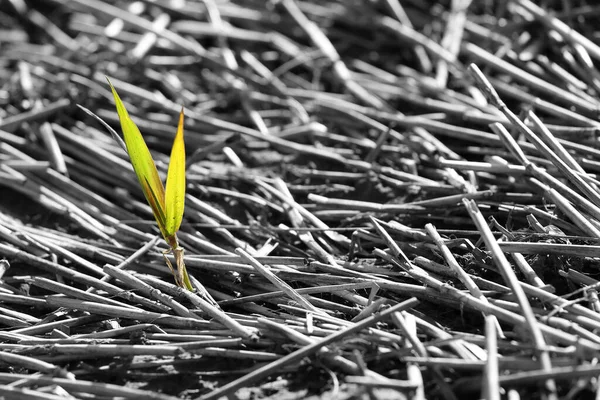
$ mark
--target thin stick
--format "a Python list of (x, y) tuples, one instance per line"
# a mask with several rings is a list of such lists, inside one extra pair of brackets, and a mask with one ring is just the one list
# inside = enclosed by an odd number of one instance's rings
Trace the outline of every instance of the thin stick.
[(498, 360), (496, 326), (497, 321), (491, 318), (492, 317), (487, 315), (485, 329), (486, 339), (487, 361), (483, 373), (482, 398), (488, 400), (500, 400), (500, 390), (499, 379)]
[(258, 272), (267, 279), (280, 290), (308, 311), (320, 313), (321, 311), (314, 306), (296, 291), (265, 267), (253, 257), (241, 248), (237, 248), (235, 252), (244, 259)]
[[(435, 227), (431, 224), (426, 224), (425, 228), (427, 232), (441, 251), (444, 258), (450, 267), (456, 274), (458, 278), (467, 288), (474, 297), (478, 298), (484, 302), (488, 301), (486, 297), (482, 293), (479, 288), (457, 262), (454, 256), (437, 231)], [(494, 316), (490, 316), (490, 320), (495, 321), (495, 326), (498, 334), (502, 337), (505, 337), (498, 321)]]
[[(527, 326), (532, 337), (540, 358), (540, 362), (543, 369), (548, 371), (552, 369), (550, 357), (549, 353), (545, 349), (546, 343), (538, 324), (530, 304), (514, 272), (496, 240), (491, 233), (482, 215), (474, 201), (465, 199), (464, 202), (466, 208), (473, 221), (481, 233), (487, 248), (493, 255), (494, 262), (500, 271), (506, 283), (513, 291), (516, 297), (522, 312), (527, 322)], [(551, 398), (557, 398), (556, 391), (556, 384), (552, 379), (548, 379), (545, 384)]]

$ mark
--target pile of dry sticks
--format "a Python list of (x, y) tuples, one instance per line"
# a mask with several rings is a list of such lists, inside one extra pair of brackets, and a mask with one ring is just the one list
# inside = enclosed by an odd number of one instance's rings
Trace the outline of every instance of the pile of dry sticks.
[[(599, 397), (600, 303), (598, 296), (600, 265), (600, 69), (600, 8), (583, 1), (546, 1), (543, 9), (531, 1), (343, 1), (109, 0), (0, 0), (0, 397), (37, 399), (178, 398), (301, 399), (454, 399), (471, 398), (578, 399)], [(180, 107), (186, 107), (185, 139), (188, 152), (186, 209), (179, 236), (195, 292), (177, 287), (161, 255), (165, 248), (126, 155), (102, 125), (76, 106), (86, 107), (118, 130), (118, 118), (105, 76), (110, 76), (149, 145), (160, 173), (165, 174)]]

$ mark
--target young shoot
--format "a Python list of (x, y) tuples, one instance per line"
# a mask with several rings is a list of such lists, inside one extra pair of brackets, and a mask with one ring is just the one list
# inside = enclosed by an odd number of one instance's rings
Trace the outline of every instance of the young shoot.
[[(160, 231), (170, 248), (163, 253), (166, 262), (174, 276), (176, 284), (191, 291), (194, 290), (188, 275), (184, 262), (184, 249), (179, 245), (176, 233), (179, 229), (183, 217), (186, 182), (185, 173), (184, 116), (183, 107), (180, 114), (178, 126), (171, 152), (165, 189), (159, 175), (155, 163), (147, 146), (138, 128), (129, 115), (116, 90), (108, 78), (107, 79), (113, 94), (127, 152), (145, 197), (152, 210)], [(176, 267), (175, 269), (166, 255), (173, 252)]]

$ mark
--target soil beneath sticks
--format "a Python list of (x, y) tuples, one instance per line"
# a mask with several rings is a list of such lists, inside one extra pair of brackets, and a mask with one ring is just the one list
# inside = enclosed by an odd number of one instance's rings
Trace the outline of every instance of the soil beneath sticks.
[[(475, 398), (587, 399), (598, 394), (600, 230), (599, 72), (598, 8), (585, 2), (544, 2), (543, 9), (528, 0), (472, 2), (388, 1), (187, 1), (5, 0), (0, 8), (0, 398), (263, 399), (442, 399)], [(126, 154), (96, 116), (122, 134), (106, 77), (115, 85), (151, 151), (160, 175), (165, 180), (179, 113), (184, 107), (187, 162), (186, 210), (178, 236), (196, 291), (178, 289), (161, 253), (166, 249)]]

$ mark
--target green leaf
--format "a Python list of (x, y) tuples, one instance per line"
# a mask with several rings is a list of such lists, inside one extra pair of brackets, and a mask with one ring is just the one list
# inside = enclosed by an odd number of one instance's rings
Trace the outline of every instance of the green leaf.
[(138, 128), (129, 115), (115, 88), (107, 77), (108, 82), (111, 88), (114, 97), (124, 139), (131, 162), (146, 199), (149, 203), (162, 234), (166, 237), (165, 189), (161, 180), (150, 152)]
[(178, 231), (183, 217), (186, 183), (185, 173), (186, 159), (184, 140), (184, 113), (182, 108), (179, 118), (178, 126), (171, 153), (166, 185), (165, 199), (166, 219), (165, 230), (168, 235), (173, 235)]

